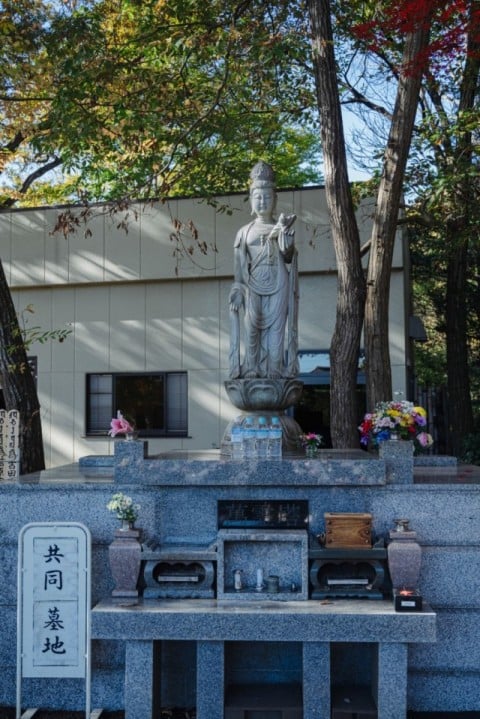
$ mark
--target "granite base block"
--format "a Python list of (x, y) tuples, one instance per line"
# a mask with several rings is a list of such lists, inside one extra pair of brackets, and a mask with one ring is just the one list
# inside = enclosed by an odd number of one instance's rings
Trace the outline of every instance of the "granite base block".
[(410, 672), (408, 686), (408, 705), (418, 711), (432, 713), (432, 719), (436, 716), (442, 716), (442, 712), (472, 712), (470, 719), (477, 719), (479, 710), (480, 684), (480, 677), (478, 673), (466, 672), (453, 672), (446, 669), (438, 670), (434, 672)]
[(139, 440), (118, 440), (115, 442), (114, 455), (114, 480), (118, 483), (143, 483), (145, 476), (145, 460), (147, 456), (148, 448), (148, 442)]
[(305, 485), (348, 486), (380, 486), (385, 484), (385, 465), (364, 452), (354, 459), (340, 458), (331, 459), (326, 456), (312, 460), (307, 460), (303, 457), (286, 457), (280, 461), (232, 461), (221, 457), (220, 453), (207, 457), (177, 457), (152, 458), (146, 459), (146, 443), (139, 441), (118, 441), (115, 445), (114, 479), (116, 483), (124, 484), (128, 483), (170, 486), (187, 483), (191, 486), (279, 486), (293, 487)]
[(387, 484), (413, 484), (414, 452), (414, 447), (413, 442), (409, 441), (395, 440), (388, 440), (379, 443), (379, 457), (384, 460), (385, 464)]
[[(423, 596), (427, 597), (431, 604), (445, 611), (463, 609), (480, 619), (480, 594), (479, 590), (480, 564), (480, 553), (477, 547), (450, 547), (428, 546), (422, 548), (422, 568), (420, 578), (419, 588)], [(453, 571), (448, 571), (446, 567), (451, 567)], [(480, 666), (480, 656), (479, 654), (478, 666)], [(480, 643), (477, 644), (480, 652)]]
[(480, 612), (476, 611), (444, 610), (437, 610), (437, 641), (426, 649), (423, 645), (415, 645), (410, 648), (409, 665), (416, 670), (422, 668), (427, 671), (448, 667), (452, 675), (464, 672), (466, 676), (475, 673), (480, 665), (480, 641), (474, 641), (465, 642), (466, 637), (479, 637)]

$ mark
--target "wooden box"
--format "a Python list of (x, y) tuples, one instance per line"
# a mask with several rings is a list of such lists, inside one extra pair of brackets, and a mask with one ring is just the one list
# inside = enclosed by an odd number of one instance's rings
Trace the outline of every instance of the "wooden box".
[(372, 523), (372, 515), (368, 513), (330, 513), (328, 512), (324, 514), (325, 522), (325, 548), (370, 548), (372, 545), (371, 539)]

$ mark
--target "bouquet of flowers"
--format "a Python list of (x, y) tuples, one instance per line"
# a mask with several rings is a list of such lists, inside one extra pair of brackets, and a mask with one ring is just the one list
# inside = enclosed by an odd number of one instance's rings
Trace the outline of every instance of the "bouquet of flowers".
[(132, 433), (135, 431), (133, 426), (127, 421), (120, 410), (117, 410), (117, 418), (112, 418), (111, 423), (111, 427), (108, 433), (111, 437), (115, 437), (118, 434), (123, 434)]
[(425, 409), (408, 401), (390, 401), (378, 403), (373, 413), (367, 413), (364, 417), (363, 421), (359, 428), (361, 435), (360, 443), (366, 446), (370, 443), (377, 445), (381, 442), (395, 437), (406, 440), (415, 440), (421, 448), (429, 448), (433, 442), (431, 435), (426, 432), (427, 418)]
[(299, 441), (302, 447), (305, 449), (308, 447), (311, 447), (317, 449), (322, 445), (323, 440), (323, 436), (313, 433), (307, 433), (299, 436)]
[(116, 517), (119, 519), (134, 523), (138, 517), (138, 513), (141, 505), (134, 503), (131, 497), (122, 493), (115, 493), (106, 506), (109, 511), (116, 513)]

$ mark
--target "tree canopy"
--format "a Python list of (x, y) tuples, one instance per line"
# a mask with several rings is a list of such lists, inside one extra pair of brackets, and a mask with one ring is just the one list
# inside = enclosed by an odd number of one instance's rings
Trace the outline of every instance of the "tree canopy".
[[(23, 165), (19, 166), (20, 155), (10, 155), (9, 181), (4, 177), (4, 191), (9, 203), (36, 200), (26, 198), (21, 173), (32, 160), (63, 167), (62, 184), (56, 188), (57, 196), (88, 201), (191, 195), (212, 196), (220, 192), (243, 189), (250, 166), (260, 157), (275, 165), (279, 186), (297, 186), (319, 181), (319, 145), (308, 56), (308, 39), (298, 3), (200, 1), (138, 2), (134, 0), (88, 2), (57, 10), (58, 5), (26, 0), (21, 4), (4, 5), (5, 30), (28, 24), (31, 29), (17, 37), (18, 56), (4, 66), (4, 112), (9, 111), (9, 133), (22, 141)], [(22, 128), (21, 108), (29, 109), (29, 126)], [(45, 197), (55, 199), (55, 190), (42, 186)], [(5, 136), (4, 147), (12, 140)]]

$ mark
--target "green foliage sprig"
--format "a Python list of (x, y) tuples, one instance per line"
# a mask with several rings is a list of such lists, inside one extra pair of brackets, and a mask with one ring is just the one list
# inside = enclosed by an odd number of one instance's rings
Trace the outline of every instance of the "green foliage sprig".
[[(19, 316), (22, 321), (11, 328), (11, 335), (15, 343), (20, 342), (24, 345), (26, 353), (30, 350), (32, 345), (36, 342), (44, 344), (50, 341), (57, 341), (62, 344), (73, 331), (70, 327), (50, 330), (45, 330), (38, 326), (28, 326), (28, 321), (26, 314), (34, 314), (35, 312), (33, 305), (29, 303), (21, 312)], [(9, 372), (24, 372), (28, 369), (23, 363), (19, 364), (11, 361), (8, 366)], [(10, 357), (15, 355), (15, 347), (7, 347), (7, 353)]]

